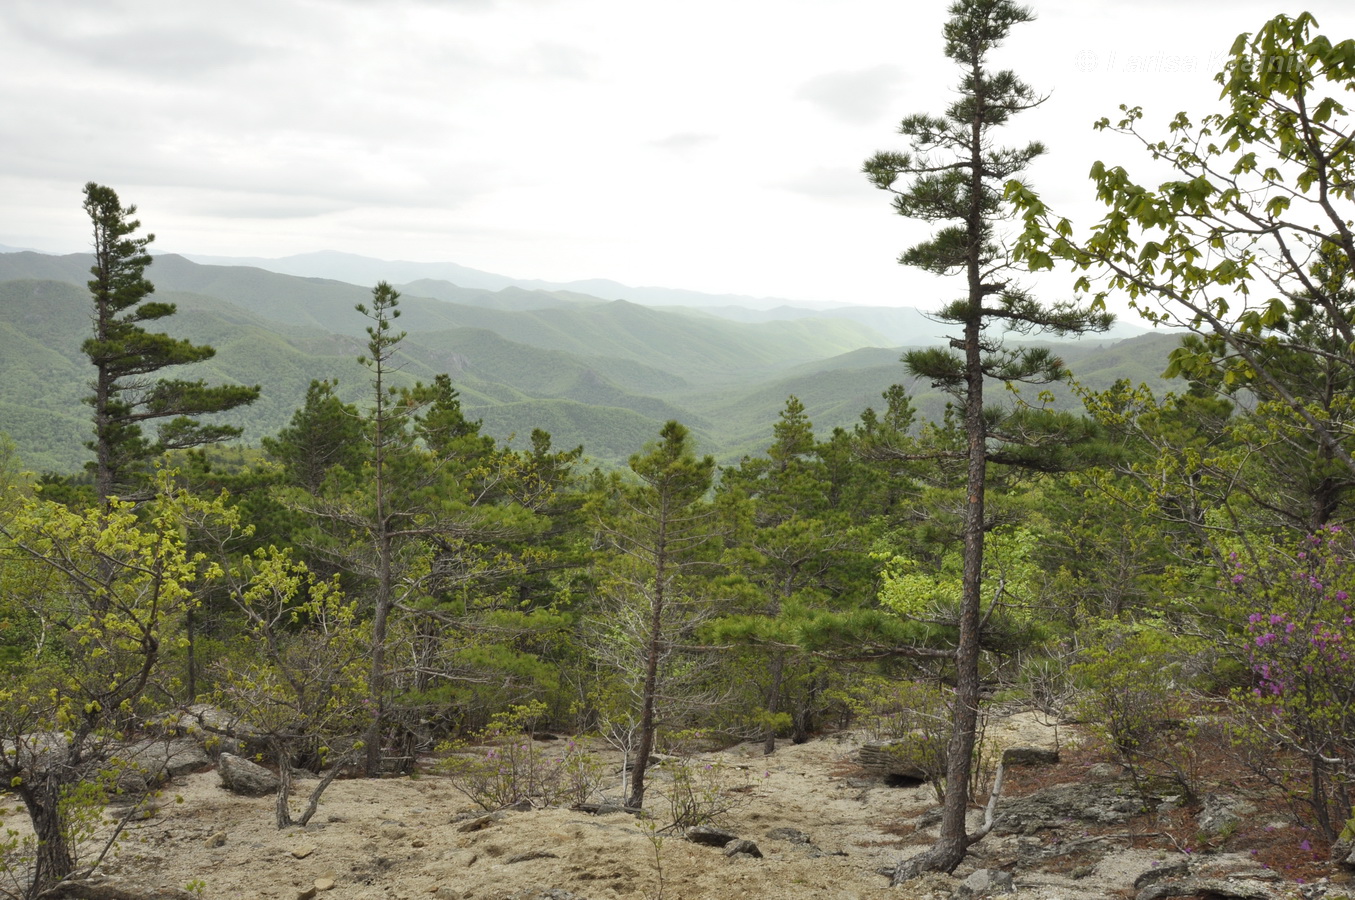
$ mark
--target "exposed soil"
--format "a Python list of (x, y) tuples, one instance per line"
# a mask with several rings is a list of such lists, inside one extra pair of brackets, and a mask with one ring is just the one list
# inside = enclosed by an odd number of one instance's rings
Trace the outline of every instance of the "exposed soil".
[[(271, 798), (240, 798), (222, 789), (215, 771), (183, 776), (168, 786), (153, 817), (133, 827), (106, 872), (126, 884), (198, 886), (205, 898), (298, 898), (319, 883), (321, 900), (440, 897), (536, 900), (539, 890), (556, 889), (555, 898), (701, 900), (743, 897), (808, 898), (916, 898), (949, 896), (976, 868), (1012, 871), (1019, 900), (1087, 900), (1134, 897), (1133, 882), (1145, 872), (1195, 858), (1197, 873), (1208, 869), (1260, 878), (1278, 897), (1297, 889), (1297, 879), (1345, 878), (1325, 863), (1325, 847), (1317, 847), (1279, 810), (1263, 809), (1225, 839), (1199, 842), (1191, 809), (1145, 813), (1122, 827), (1095, 828), (1079, 823), (1026, 835), (989, 836), (952, 878), (935, 876), (892, 889), (884, 870), (930, 844), (935, 831), (923, 824), (937, 797), (927, 785), (891, 787), (866, 777), (853, 761), (861, 736), (841, 733), (801, 745), (783, 744), (769, 757), (752, 743), (697, 757), (698, 764), (718, 763), (739, 803), (719, 824), (758, 845), (764, 858), (733, 857), (669, 834), (656, 846), (632, 815), (622, 812), (597, 815), (557, 808), (496, 813), (477, 830), (466, 830), (482, 812), (442, 776), (338, 781), (331, 786), (309, 828), (275, 830)], [(1008, 794), (1019, 797), (1049, 784), (1081, 781), (1097, 758), (1088, 750), (1069, 749), (1073, 734), (1022, 714), (988, 727), (997, 745), (1063, 745), (1057, 766), (1010, 770)], [(659, 766), (649, 802), (661, 810), (667, 775)]]

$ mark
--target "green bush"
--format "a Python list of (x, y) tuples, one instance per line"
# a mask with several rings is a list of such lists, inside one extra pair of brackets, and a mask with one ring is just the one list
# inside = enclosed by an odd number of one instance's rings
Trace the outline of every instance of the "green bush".
[(1199, 729), (1207, 725), (1207, 719), (1192, 717), (1199, 695), (1196, 689), (1202, 677), (1186, 666), (1206, 650), (1200, 639), (1175, 634), (1155, 623), (1106, 623), (1090, 637), (1070, 673), (1080, 693), (1073, 706), (1075, 713), (1138, 781), (1165, 777), (1193, 796), (1198, 793)]
[(573, 740), (545, 743), (535, 740), (535, 725), (546, 712), (545, 704), (534, 701), (495, 715), (486, 729), (478, 735), (478, 742), (489, 746), (472, 748), (463, 742), (443, 744), (438, 750), (448, 755), (439, 763), (438, 770), (447, 775), (456, 789), (487, 811), (504, 808), (526, 800), (546, 806), (582, 803), (589, 799), (597, 789), (604, 776), (602, 764)]

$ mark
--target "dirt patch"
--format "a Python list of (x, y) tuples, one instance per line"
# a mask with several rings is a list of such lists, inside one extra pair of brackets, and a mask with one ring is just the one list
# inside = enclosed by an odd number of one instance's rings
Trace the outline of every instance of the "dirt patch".
[[(1147, 812), (1125, 827), (1101, 830), (1081, 827), (989, 838), (976, 846), (954, 878), (935, 877), (894, 890), (883, 872), (929, 844), (936, 833), (926, 814), (937, 802), (931, 786), (890, 787), (862, 776), (853, 761), (860, 737), (848, 733), (797, 745), (786, 743), (768, 758), (755, 743), (697, 757), (736, 774), (743, 801), (719, 824), (758, 845), (763, 858), (736, 857), (668, 835), (655, 844), (632, 816), (623, 812), (594, 815), (560, 808), (497, 813), (478, 830), (463, 830), (476, 808), (443, 777), (428, 773), (414, 778), (338, 781), (330, 788), (312, 825), (305, 829), (275, 830), (271, 798), (247, 799), (225, 792), (214, 772), (183, 776), (168, 787), (157, 815), (131, 829), (108, 873), (147, 885), (200, 885), (205, 898), (296, 898), (319, 883), (321, 900), (453, 897), (469, 900), (524, 900), (537, 890), (556, 889), (590, 900), (658, 897), (661, 870), (664, 900), (723, 900), (740, 897), (864, 899), (946, 897), (979, 867), (1012, 871), (1018, 888), (1013, 900), (1088, 900), (1132, 896), (1135, 877), (1212, 848), (1228, 856), (1227, 868), (1250, 867), (1280, 884), (1300, 873), (1280, 870), (1294, 861), (1266, 863), (1266, 845), (1241, 850), (1236, 833), (1218, 848), (1180, 846), (1190, 813), (1169, 813), (1165, 820)], [(1083, 780), (1093, 757), (1073, 750), (1055, 767), (1013, 770), (1007, 785), (1013, 795), (1028, 794), (1047, 784)], [(1068, 747), (1071, 734), (1024, 715), (988, 729), (999, 745), (1027, 744)], [(1299, 833), (1268, 811), (1253, 820), (1276, 847), (1300, 846)], [(661, 764), (655, 771), (651, 803), (661, 804), (667, 777)], [(1321, 877), (1314, 867), (1301, 873), (1306, 878)], [(1321, 855), (1320, 848), (1301, 852), (1302, 857)]]

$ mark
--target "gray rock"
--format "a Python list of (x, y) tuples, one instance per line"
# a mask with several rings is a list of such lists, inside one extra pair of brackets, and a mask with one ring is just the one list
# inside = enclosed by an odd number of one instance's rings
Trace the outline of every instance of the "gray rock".
[(685, 839), (690, 842), (706, 846), (723, 847), (738, 839), (736, 834), (708, 825), (699, 825), (686, 829)]
[(95, 876), (85, 879), (68, 880), (43, 892), (43, 896), (58, 900), (78, 900), (89, 897), (133, 897), (139, 900), (195, 900), (199, 895), (182, 888), (166, 885), (147, 887), (143, 881), (113, 879)]
[(1032, 833), (1040, 829), (1062, 827), (1073, 821), (1081, 821), (1104, 825), (1121, 825), (1144, 808), (1145, 798), (1136, 794), (1128, 783), (1103, 783), (1055, 785), (1025, 797), (999, 802), (994, 832), (999, 834)]
[(1173, 796), (1162, 799), (1156, 809), (1159, 824), (1166, 825), (1170, 823), (1171, 819), (1171, 814), (1183, 807), (1182, 801), (1179, 796)]
[(1233, 900), (1275, 900), (1279, 895), (1266, 885), (1254, 880), (1210, 877), (1190, 877), (1185, 879), (1163, 881), (1146, 887), (1137, 894), (1135, 900), (1160, 900), (1164, 898), (1205, 896)]
[(549, 851), (539, 850), (534, 850), (513, 855), (506, 859), (506, 864), (514, 864), (533, 860), (551, 858), (549, 859), (559, 858), (557, 854)]
[(795, 844), (808, 844), (812, 842), (810, 836), (796, 829), (787, 827), (780, 827), (767, 832), (766, 837), (771, 840), (780, 840)]
[(1210, 793), (1204, 796), (1201, 811), (1197, 818), (1197, 823), (1201, 832), (1211, 835), (1216, 835), (1235, 831), (1244, 818), (1255, 814), (1257, 810), (1253, 804), (1230, 795)]
[(943, 738), (918, 732), (907, 736), (887, 741), (864, 744), (858, 752), (858, 761), (863, 768), (876, 777), (925, 781), (932, 777), (939, 761), (944, 758)]
[(494, 822), (494, 817), (491, 815), (483, 815), (465, 822), (457, 827), (457, 831), (461, 833), (470, 833), (482, 830)]
[(237, 755), (256, 752), (265, 748), (265, 740), (263, 734), (227, 711), (207, 704), (196, 704), (189, 707), (174, 724), (175, 733), (185, 736), (201, 745), (211, 752), (229, 752)]
[(1132, 885), (1136, 889), (1141, 889), (1164, 880), (1180, 878), (1187, 876), (1190, 870), (1189, 862), (1184, 860), (1162, 866), (1157, 866), (1149, 869), (1137, 876)]
[(1011, 874), (1000, 870), (990, 869), (979, 869), (968, 876), (962, 884), (955, 890), (957, 895), (963, 897), (985, 897), (997, 894), (1010, 893), (1014, 892), (1014, 883)]
[(1347, 839), (1339, 839), (1331, 844), (1330, 857), (1332, 861), (1344, 866), (1348, 866), (1352, 865), (1351, 859), (1355, 859), (1355, 842)]
[(196, 742), (185, 738), (164, 739), (148, 739), (129, 743), (115, 749), (112, 757), (123, 765), (127, 771), (140, 773), (141, 779), (155, 786), (170, 777), (176, 777), (212, 768), (212, 760)]
[(734, 839), (724, 846), (724, 855), (727, 857), (732, 857), (740, 855), (745, 855), (752, 858), (762, 858), (763, 855), (755, 842), (744, 839)]
[(1118, 779), (1122, 776), (1123, 770), (1121, 766), (1112, 763), (1102, 762), (1093, 765), (1088, 769), (1085, 778), (1089, 781), (1110, 781)]
[(1005, 766), (1040, 766), (1057, 764), (1060, 758), (1058, 749), (1029, 746), (1014, 746), (1003, 750), (1002, 761)]
[(247, 796), (261, 796), (276, 792), (280, 784), (277, 775), (257, 764), (228, 753), (222, 753), (220, 758), (218, 772), (223, 787), (228, 791)]

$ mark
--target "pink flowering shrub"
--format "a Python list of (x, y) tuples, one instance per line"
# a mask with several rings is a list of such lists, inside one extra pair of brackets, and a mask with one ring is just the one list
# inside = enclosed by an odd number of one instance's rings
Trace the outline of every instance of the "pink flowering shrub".
[(1247, 716), (1237, 738), (1256, 770), (1283, 788), (1327, 839), (1335, 839), (1351, 816), (1351, 789), (1355, 776), (1355, 659), (1351, 659), (1355, 632), (1355, 607), (1350, 596), (1355, 589), (1355, 546), (1339, 526), (1330, 526), (1306, 538), (1296, 553), (1272, 560), (1263, 571), (1249, 572), (1236, 561), (1228, 579), (1254, 604), (1243, 631), (1253, 681), (1235, 694)]

